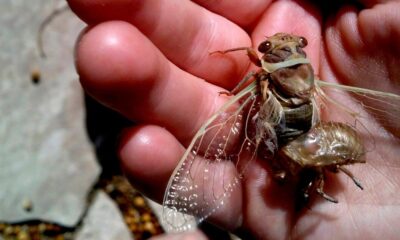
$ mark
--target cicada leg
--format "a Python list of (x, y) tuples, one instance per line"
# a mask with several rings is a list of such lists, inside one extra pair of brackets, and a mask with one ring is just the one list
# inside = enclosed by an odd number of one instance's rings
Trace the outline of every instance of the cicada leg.
[(229, 52), (239, 51), (244, 50), (246, 51), (249, 58), (251, 62), (255, 64), (256, 66), (261, 67), (261, 61), (258, 56), (256, 52), (253, 48), (247, 47), (240, 47), (238, 48), (234, 48), (221, 51), (215, 51), (210, 53), (210, 55), (218, 53), (221, 54), (225, 54)]
[(330, 196), (324, 192), (324, 175), (322, 171), (320, 174), (319, 172), (318, 182), (318, 186), (316, 190), (316, 192), (320, 195), (325, 199), (333, 203), (338, 203), (338, 200)]
[[(221, 51), (218, 51), (210, 52), (210, 55), (217, 54), (225, 54), (231, 52), (245, 50), (251, 62), (255, 64), (256, 66), (261, 67), (261, 61), (258, 56), (256, 52), (253, 48), (247, 47), (240, 47), (238, 48), (234, 48)], [(220, 94), (224, 94), (229, 96), (238, 93), (242, 88), (250, 79), (258, 74), (258, 72), (252, 71), (250, 71), (238, 84), (234, 89), (229, 92), (220, 92)]]
[(361, 184), (354, 176), (349, 170), (341, 166), (339, 166), (338, 169), (344, 173), (353, 180), (354, 184), (362, 190), (363, 190), (363, 186)]
[(319, 169), (308, 169), (301, 173), (300, 177), (299, 188), (300, 192), (298, 198), (295, 203), (295, 207), (296, 211), (299, 211), (309, 204), (310, 195), (315, 191), (326, 200), (335, 203), (339, 202), (334, 198), (325, 193), (323, 189), (324, 187), (324, 174), (323, 170)]
[(225, 95), (229, 96), (237, 94), (242, 88), (244, 84), (248, 82), (251, 78), (255, 76), (258, 73), (255, 71), (250, 71), (250, 72), (246, 74), (244, 78), (230, 91), (223, 91), (218, 93), (221, 95)]
[(299, 176), (299, 180), (297, 188), (298, 193), (297, 191), (295, 205), (296, 212), (301, 210), (305, 207), (308, 207), (311, 192), (315, 189), (316, 177), (317, 172), (311, 169), (309, 169), (301, 172)]

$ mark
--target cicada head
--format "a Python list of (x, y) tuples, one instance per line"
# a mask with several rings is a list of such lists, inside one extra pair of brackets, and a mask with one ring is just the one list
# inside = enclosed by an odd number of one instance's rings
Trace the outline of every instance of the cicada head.
[(306, 53), (301, 49), (308, 45), (306, 38), (299, 36), (283, 33), (278, 33), (266, 39), (266, 40), (260, 43), (258, 47), (258, 51), (264, 54), (261, 59), (269, 63), (274, 63), (286, 61), (291, 59), (302, 58), (306, 58)]

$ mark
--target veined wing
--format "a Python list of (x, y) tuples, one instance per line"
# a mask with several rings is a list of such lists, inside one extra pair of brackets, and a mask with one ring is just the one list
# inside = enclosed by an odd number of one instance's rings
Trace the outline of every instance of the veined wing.
[(163, 203), (163, 220), (172, 231), (183, 231), (195, 227), (197, 223), (208, 217), (226, 204), (226, 200), (240, 184), (240, 179), (249, 163), (256, 157), (256, 145), (254, 139), (254, 130), (249, 129), (250, 123), (258, 108), (258, 83), (255, 81), (233, 97), (199, 129), (180, 161), (169, 181)]
[(374, 165), (374, 169), (382, 169), (382, 166), (400, 168), (400, 160), (394, 160), (393, 156), (399, 156), (400, 152), (400, 96), (395, 94), (367, 89), (325, 82), (316, 79), (316, 94), (315, 98), (318, 103), (322, 118), (324, 120), (340, 122), (345, 122), (355, 128), (359, 133), (364, 143), (366, 150), (365, 158), (368, 163)]

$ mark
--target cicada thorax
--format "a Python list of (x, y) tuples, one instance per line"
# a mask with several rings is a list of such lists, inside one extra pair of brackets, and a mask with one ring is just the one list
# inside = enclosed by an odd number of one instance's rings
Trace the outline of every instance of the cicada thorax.
[[(261, 64), (267, 76), (265, 79), (269, 84), (260, 84), (261, 88), (269, 88), (267, 89), (261, 89), (261, 93), (268, 92), (269, 98), (275, 98), (277, 101), (265, 101), (264, 108), (260, 111), (268, 111), (279, 108), (281, 110), (279, 123), (275, 128), (278, 137), (278, 141), (280, 145), (293, 139), (309, 130), (313, 123), (314, 107), (312, 103), (312, 95), (314, 88), (314, 71), (306, 56), (302, 48), (307, 45), (307, 41), (303, 38), (280, 33), (273, 36), (259, 45), (259, 50), (264, 53), (261, 60)], [(277, 104), (281, 106), (271, 106), (271, 104)], [(265, 121), (265, 119), (260, 118), (260, 121)]]
[(267, 84), (260, 84), (261, 88), (260, 92), (268, 92), (267, 97), (263, 101), (258, 119), (258, 128), (260, 132), (265, 132), (263, 126), (267, 128), (273, 125), (277, 140), (278, 145), (282, 145), (291, 140), (306, 132), (312, 127), (314, 119), (316, 118), (315, 113), (314, 106), (312, 102), (312, 92), (314, 88), (314, 77), (313, 70), (310, 64), (296, 64), (298, 65), (280, 68), (271, 73), (265, 72), (267, 76), (264, 81), (268, 81)]
[[(282, 181), (286, 179), (288, 174), (286, 172), (290, 172), (287, 168), (293, 165), (290, 163), (282, 163), (276, 156), (279, 149), (308, 131), (312, 128), (318, 118), (312, 99), (312, 92), (314, 88), (314, 77), (313, 70), (310, 64), (304, 63), (280, 68), (270, 73), (266, 71), (267, 77), (262, 79), (269, 82), (266, 84), (260, 84), (261, 92), (268, 92), (267, 97), (262, 99), (262, 103), (259, 112), (257, 122), (257, 138), (259, 143), (258, 154), (259, 158), (268, 161), (270, 167), (276, 180)], [(269, 89), (263, 89), (264, 86)]]
[(282, 118), (279, 125), (275, 129), (279, 138), (279, 143), (281, 145), (291, 140), (308, 131), (313, 126), (313, 119), (317, 118), (313, 103), (312, 102), (312, 92), (314, 88), (314, 77), (313, 70), (310, 64), (300, 64), (298, 65), (279, 69), (270, 74), (270, 88), (272, 93), (282, 107)]

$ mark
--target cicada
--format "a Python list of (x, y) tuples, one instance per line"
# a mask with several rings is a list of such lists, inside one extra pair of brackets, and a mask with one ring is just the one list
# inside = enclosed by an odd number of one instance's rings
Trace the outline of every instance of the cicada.
[(259, 44), (258, 50), (263, 56), (258, 58), (256, 51), (249, 47), (232, 49), (218, 52), (222, 55), (232, 51), (245, 50), (253, 63), (259, 67), (258, 71), (251, 72), (230, 92), (224, 94), (233, 96), (224, 106), (202, 125), (194, 137), (169, 180), (164, 199), (163, 221), (173, 230), (180, 231), (189, 229), (219, 210), (235, 192), (248, 168), (255, 161), (265, 161), (269, 167), (271, 176), (279, 183), (284, 183), (291, 179), (298, 183), (298, 201), (300, 208), (309, 203), (310, 196), (318, 195), (330, 202), (337, 203), (338, 199), (323, 190), (327, 172), (341, 172), (348, 176), (359, 188), (363, 189), (361, 182), (345, 167), (349, 165), (378, 159), (372, 155), (383, 138), (398, 142), (398, 136), (376, 136), (371, 129), (378, 125), (391, 130), (392, 133), (400, 133), (400, 96), (394, 94), (325, 82), (315, 78), (313, 69), (303, 49), (307, 44), (306, 38), (284, 33), (277, 33)]

